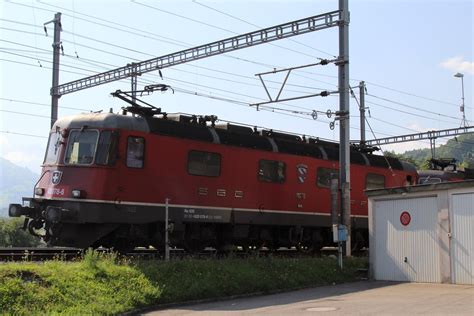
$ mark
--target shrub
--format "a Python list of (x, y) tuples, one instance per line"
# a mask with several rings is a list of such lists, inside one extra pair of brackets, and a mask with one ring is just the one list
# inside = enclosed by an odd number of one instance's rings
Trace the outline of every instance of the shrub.
[(32, 235), (27, 231), (21, 229), (23, 225), (23, 218), (0, 218), (0, 247), (34, 247), (39, 245), (42, 243), (40, 239)]

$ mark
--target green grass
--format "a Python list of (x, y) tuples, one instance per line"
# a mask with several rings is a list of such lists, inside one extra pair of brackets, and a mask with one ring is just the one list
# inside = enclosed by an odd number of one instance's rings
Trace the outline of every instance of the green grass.
[(44, 263), (34, 263), (28, 262), (0, 264), (0, 313), (20, 315), (51, 314), (92, 314), (96, 315), (115, 314), (146, 306), (167, 303), (254, 293), (267, 293), (283, 290), (353, 281), (357, 278), (357, 269), (367, 265), (367, 258), (355, 258), (344, 261), (345, 269), (341, 273), (336, 264), (336, 260), (329, 258), (290, 259), (262, 258), (210, 260), (186, 260), (167, 262), (155, 261), (130, 262), (118, 260), (114, 254), (103, 255), (92, 252), (88, 252), (83, 259), (77, 262), (48, 261)]
[(154, 303), (160, 296), (161, 292), (160, 288), (148, 280), (145, 275), (135, 268), (127, 264), (118, 264), (114, 256), (105, 256), (89, 251), (81, 262), (72, 262), (50, 261), (43, 263), (31, 263), (27, 262), (6, 264), (0, 265), (0, 311), (3, 313), (19, 315), (66, 314), (113, 314)]

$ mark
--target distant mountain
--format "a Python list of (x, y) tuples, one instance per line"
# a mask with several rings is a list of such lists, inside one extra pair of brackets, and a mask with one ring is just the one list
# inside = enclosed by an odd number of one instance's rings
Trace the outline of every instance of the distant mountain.
[(32, 196), (33, 192), (33, 188), (36, 182), (39, 178), (39, 175), (31, 171), (27, 168), (18, 166), (3, 158), (0, 158), (0, 217), (8, 217), (8, 205), (11, 203), (21, 203), (21, 198), (25, 196)]

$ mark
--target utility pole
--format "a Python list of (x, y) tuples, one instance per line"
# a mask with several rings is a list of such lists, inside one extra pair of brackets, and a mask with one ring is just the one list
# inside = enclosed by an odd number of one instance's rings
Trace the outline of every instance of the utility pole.
[(361, 81), (359, 85), (359, 89), (360, 97), (359, 99), (360, 103), (359, 102), (360, 118), (360, 145), (363, 146), (365, 145), (365, 139), (366, 141), (365, 134), (365, 82)]
[(54, 22), (54, 37), (52, 47), (53, 45), (53, 62), (52, 83), (52, 87), (50, 91), (51, 99), (51, 128), (57, 120), (58, 114), (58, 103), (60, 96), (59, 91), (58, 93), (59, 79), (60, 53), (62, 44), (60, 39), (60, 35), (62, 30), (61, 21), (61, 13), (59, 12), (55, 14), (54, 19), (48, 22), (44, 23), (44, 27), (46, 32), (46, 25)]
[(346, 256), (351, 256), (351, 227), (350, 182), (350, 143), (349, 100), (350, 96), (349, 91), (349, 29), (348, 31), (349, 19), (348, 0), (339, 0), (340, 19), (339, 26), (339, 55), (338, 70), (340, 102), (340, 146), (339, 157), (340, 181), (339, 181), (341, 193), (341, 222), (347, 227)]
[(169, 239), (169, 233), (170, 229), (169, 222), (169, 203), (170, 199), (166, 197), (165, 202), (165, 261), (169, 261), (170, 259)]
[(461, 78), (462, 88), (462, 104), (460, 108), (460, 110), (462, 113), (463, 119), (462, 117), (461, 127), (466, 127), (467, 125), (467, 123), (465, 115), (465, 107), (464, 100), (465, 102), (464, 93), (464, 82), (463, 80), (464, 74), (458, 72), (458, 73), (455, 74), (454, 77), (459, 78)]

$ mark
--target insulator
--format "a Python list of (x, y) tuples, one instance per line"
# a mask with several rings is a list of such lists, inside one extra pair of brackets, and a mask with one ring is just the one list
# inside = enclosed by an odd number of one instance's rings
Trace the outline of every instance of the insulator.
[(332, 111), (328, 109), (326, 113), (327, 117), (330, 118), (332, 117)]
[(311, 115), (313, 119), (313, 120), (317, 120), (318, 116), (318, 114), (316, 110), (313, 110)]
[(333, 130), (334, 130), (335, 126), (335, 122), (333, 121), (334, 122), (330, 122), (329, 125), (330, 129)]

